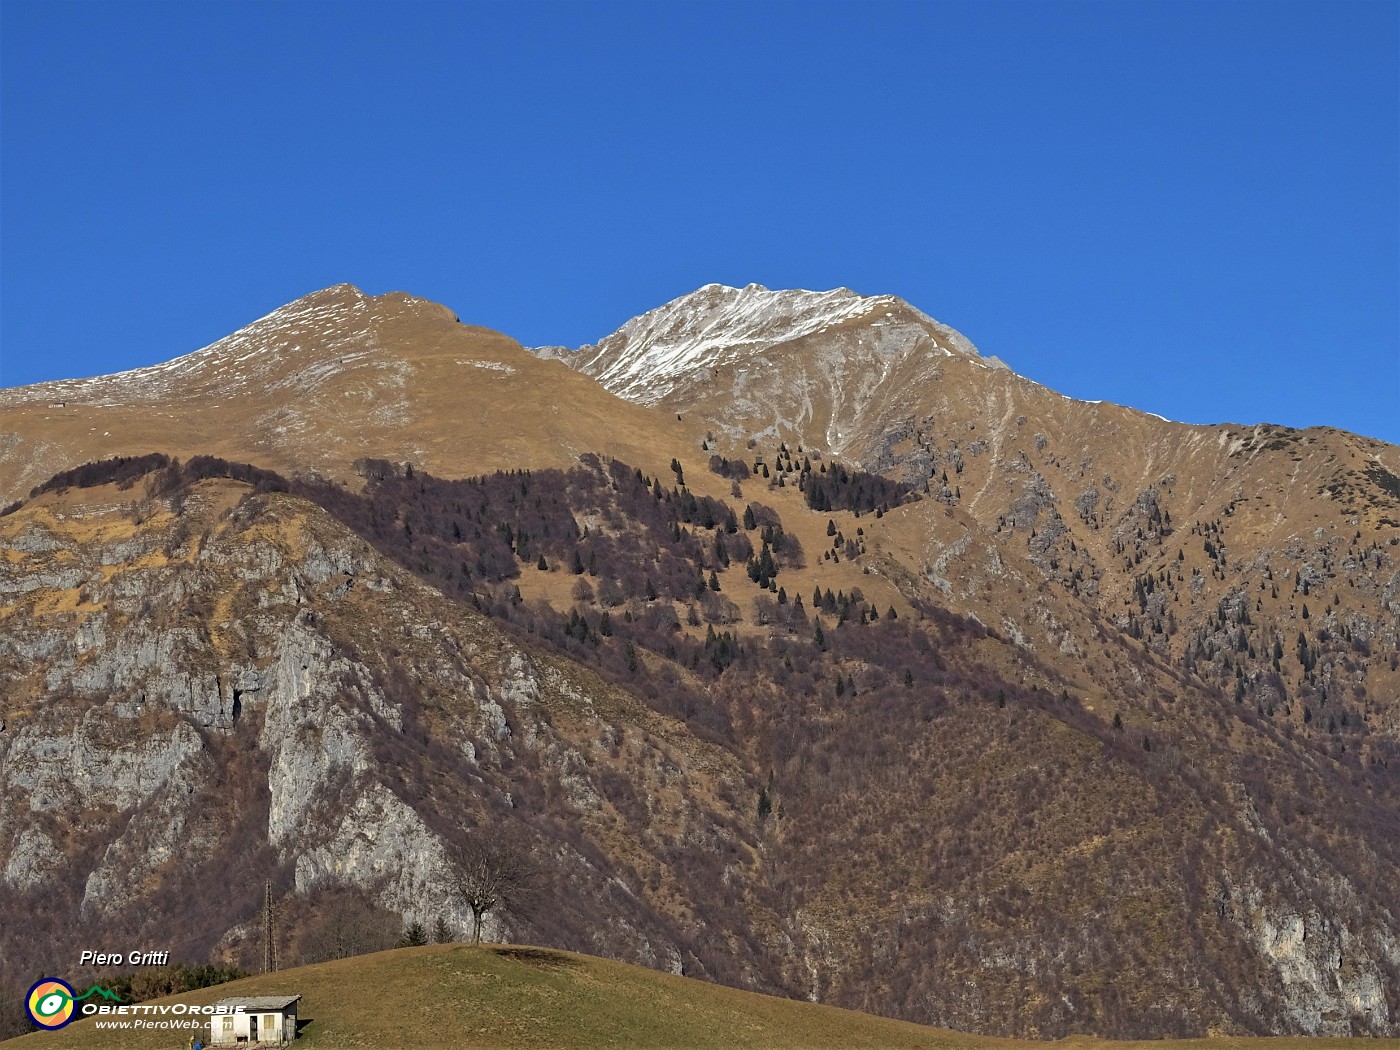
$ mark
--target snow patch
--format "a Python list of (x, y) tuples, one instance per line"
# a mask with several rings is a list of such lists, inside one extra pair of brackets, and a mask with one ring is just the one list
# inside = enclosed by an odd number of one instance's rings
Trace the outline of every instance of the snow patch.
[(912, 337), (900, 341), (912, 346), (917, 341), (934, 354), (950, 357), (955, 351), (977, 359), (976, 348), (962, 336), (893, 296), (864, 297), (844, 287), (828, 291), (772, 290), (754, 283), (740, 289), (711, 283), (690, 294), (634, 318), (600, 342), (571, 353), (556, 347), (538, 347), (531, 351), (543, 358), (558, 358), (585, 371), (616, 395), (643, 404), (654, 404), (666, 396), (683, 379), (741, 356), (749, 356), (804, 337), (827, 334), (853, 321), (877, 315), (868, 325), (882, 335), (908, 328)]
[(378, 347), (364, 351), (363, 314), (369, 307), (369, 297), (353, 286), (343, 285), (308, 295), (274, 311), (208, 346), (162, 363), (102, 376), (54, 381), (0, 392), (0, 403), (20, 403), (38, 399), (60, 400), (71, 406), (115, 406), (164, 401), (197, 387), (206, 390), (216, 387), (235, 393), (237, 387), (261, 382), (306, 354), (305, 343), (314, 343), (333, 354), (344, 349), (344, 355), (329, 362), (322, 360), (282, 381), (305, 387), (373, 353)]

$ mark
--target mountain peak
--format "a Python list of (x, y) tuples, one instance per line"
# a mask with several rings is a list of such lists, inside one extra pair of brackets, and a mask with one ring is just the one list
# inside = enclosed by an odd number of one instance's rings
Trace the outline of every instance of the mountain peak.
[(848, 341), (850, 354), (888, 360), (921, 350), (940, 355), (956, 353), (976, 357), (977, 351), (967, 339), (893, 295), (864, 296), (845, 287), (824, 291), (800, 289), (772, 290), (756, 282), (740, 288), (712, 282), (632, 319), (598, 343), (572, 351), (557, 347), (535, 348), (538, 356), (557, 358), (590, 375), (616, 395), (646, 405), (657, 404), (693, 378), (719, 368), (744, 362), (784, 344), (793, 344), (850, 327), (862, 328), (863, 337)]
[(309, 293), (280, 307), (204, 347), (163, 362), (103, 376), (58, 380), (6, 390), (0, 396), (0, 402), (12, 404), (50, 400), (77, 401), (90, 406), (109, 406), (158, 401), (182, 394), (219, 388), (234, 391), (242, 384), (265, 382), (287, 370), (313, 365), (322, 358), (343, 358), (348, 351), (362, 357), (375, 351), (373, 346), (361, 346), (370, 324), (395, 316), (413, 316), (428, 320), (458, 320), (448, 308), (398, 291), (373, 296), (346, 282)]

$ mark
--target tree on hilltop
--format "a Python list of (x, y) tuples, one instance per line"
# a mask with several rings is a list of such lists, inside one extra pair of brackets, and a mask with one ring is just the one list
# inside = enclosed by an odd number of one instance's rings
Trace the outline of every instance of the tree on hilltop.
[(473, 916), (472, 944), (480, 944), (483, 920), (487, 915), (503, 906), (519, 909), (528, 906), (539, 883), (542, 873), (532, 854), (527, 848), (509, 840), (490, 840), (477, 833), (456, 850), (453, 858), (458, 869), (458, 885)]

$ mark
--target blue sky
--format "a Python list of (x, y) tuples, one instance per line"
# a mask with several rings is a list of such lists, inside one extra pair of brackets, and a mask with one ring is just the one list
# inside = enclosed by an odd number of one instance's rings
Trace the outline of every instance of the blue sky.
[(0, 28), (0, 386), (115, 371), (188, 353), (305, 292), (346, 280), (374, 293), (399, 289), (447, 303), (467, 321), (500, 329), (528, 344), (594, 342), (631, 316), (711, 281), (899, 294), (1028, 376), (1075, 397), (1116, 401), (1182, 420), (1330, 424), (1400, 443), (1400, 3), (1357, 3), (507, 3), (73, 3), (3, 0)]

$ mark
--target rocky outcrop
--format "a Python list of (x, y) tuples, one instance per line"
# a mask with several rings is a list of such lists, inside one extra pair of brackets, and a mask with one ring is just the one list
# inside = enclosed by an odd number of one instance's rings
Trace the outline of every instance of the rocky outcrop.
[(1258, 954), (1262, 971), (1268, 975), (1250, 994), (1260, 1012), (1278, 1010), (1286, 1016), (1288, 1029), (1314, 1036), (1341, 1037), (1364, 1033), (1386, 1033), (1395, 1029), (1394, 1005), (1389, 994), (1400, 971), (1400, 946), (1393, 933), (1395, 915), (1385, 915), (1383, 925), (1364, 912), (1344, 880), (1333, 877), (1324, 881), (1331, 891), (1327, 911), (1312, 903), (1290, 902), (1251, 884), (1232, 897), (1226, 911), (1249, 937)]
[[(625, 737), (638, 759), (638, 792), (692, 792), (683, 748), (663, 747), (654, 733), (676, 733), (657, 716), (539, 660), (382, 558), (314, 507), (281, 495), (242, 505), (208, 495), (177, 517), (123, 498), (74, 516), (17, 516), (5, 521), (7, 548), (22, 555), (0, 564), (0, 585), (12, 604), (4, 607), (0, 670), (7, 692), (0, 754), (0, 880), (20, 906), (34, 894), (68, 899), (72, 914), (114, 932), (143, 929), (150, 916), (195, 909), (196, 924), (181, 950), (194, 957), (248, 922), (257, 901), (189, 893), (193, 884), (212, 890), (238, 873), (254, 886), (273, 876), (282, 895), (353, 886), (409, 920), (469, 933), (471, 918), (454, 878), (451, 847), (471, 835), (515, 837), (535, 845), (581, 893), (561, 913), (597, 932), (592, 948), (626, 958), (704, 973), (668, 919), (629, 890), (619, 894), (614, 867), (599, 860), (620, 847), (639, 875), (666, 863), (624, 839), (596, 760)], [(485, 935), (546, 938), (561, 920), (504, 911), (489, 915)], [(729, 815), (691, 806), (671, 817), (669, 835), (711, 839)], [(76, 924), (28, 947), (15, 966), (50, 958), (81, 934)], [(544, 792), (576, 823), (565, 834), (520, 806)], [(705, 773), (742, 783), (746, 776), (732, 760)], [(79, 542), (93, 528), (111, 533), (111, 542)], [(695, 891), (672, 873), (665, 881), (685, 894)], [(703, 914), (703, 888), (686, 910)]]

